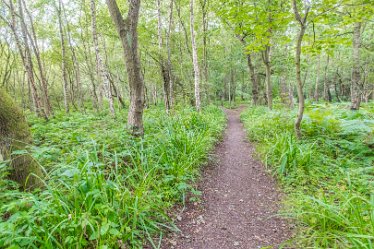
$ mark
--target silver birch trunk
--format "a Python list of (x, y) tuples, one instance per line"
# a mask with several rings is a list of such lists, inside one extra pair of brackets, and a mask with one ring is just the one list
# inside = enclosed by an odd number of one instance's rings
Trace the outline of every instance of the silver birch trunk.
[(96, 59), (96, 70), (98, 77), (102, 79), (103, 83), (103, 86), (105, 94), (109, 102), (109, 108), (112, 116), (115, 116), (115, 113), (113, 97), (111, 92), (111, 88), (109, 80), (109, 74), (103, 62), (103, 60), (101, 56), (100, 51), (98, 40), (98, 37), (96, 21), (96, 6), (95, 1), (97, 0), (91, 0), (91, 4), (92, 26), (92, 33), (95, 51)]
[(65, 40), (65, 36), (63, 28), (62, 19), (61, 14), (62, 16), (62, 0), (59, 0), (59, 5), (57, 9), (58, 17), (59, 29), (60, 35), (61, 55), (62, 76), (63, 80), (63, 88), (64, 102), (64, 106), (66, 113), (68, 113), (70, 109), (69, 104), (70, 100), (69, 91), (68, 79), (67, 72), (66, 53)]
[(351, 92), (351, 109), (353, 110), (357, 110), (360, 108), (361, 100), (361, 87), (360, 83), (361, 79), (360, 70), (360, 58), (361, 36), (361, 29), (362, 23), (358, 22), (354, 24), (353, 41), (353, 51), (352, 60), (353, 64), (352, 71)]
[(198, 61), (198, 57), (197, 50), (195, 33), (194, 24), (194, 0), (190, 0), (190, 28), (191, 36), (192, 52), (193, 62), (194, 76), (195, 96), (195, 103), (197, 111), (200, 111), (201, 107), (200, 92), (200, 74)]

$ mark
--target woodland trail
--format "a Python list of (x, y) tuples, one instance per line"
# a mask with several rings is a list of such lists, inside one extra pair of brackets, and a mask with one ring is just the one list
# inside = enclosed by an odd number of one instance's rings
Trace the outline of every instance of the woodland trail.
[(182, 232), (167, 239), (166, 245), (161, 248), (192, 249), (222, 249), (237, 248), (241, 249), (278, 248), (278, 244), (290, 237), (291, 232), (287, 222), (276, 216), (279, 206), (280, 194), (277, 190), (275, 181), (266, 172), (263, 165), (253, 157), (254, 147), (247, 141), (247, 137), (239, 118), (242, 108), (234, 110), (226, 110), (228, 118), (228, 125), (225, 132), (223, 142), (218, 145), (214, 155), (215, 160), (206, 168), (199, 189), (203, 191), (202, 204), (198, 205), (188, 204), (177, 225)]

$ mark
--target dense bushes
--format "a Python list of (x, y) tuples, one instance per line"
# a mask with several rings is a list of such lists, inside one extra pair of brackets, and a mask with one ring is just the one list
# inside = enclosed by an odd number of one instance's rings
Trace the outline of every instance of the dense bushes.
[(172, 228), (172, 223), (166, 212), (175, 203), (183, 200), (186, 192), (192, 190), (191, 183), (198, 174), (200, 165), (206, 160), (207, 154), (221, 133), (225, 120), (223, 112), (215, 107), (208, 107), (201, 114), (189, 109), (180, 109), (168, 117), (161, 108), (147, 110), (145, 116), (145, 137), (141, 140), (134, 140), (124, 132), (125, 114), (115, 120), (106, 115), (100, 115), (73, 113), (69, 115), (59, 114), (48, 122), (37, 119), (31, 120), (35, 143), (34, 147), (30, 148), (34, 157), (42, 166), (47, 175), (44, 183), (45, 189), (32, 193), (17, 192), (13, 183), (5, 180), (6, 168), (4, 163), (0, 163), (0, 247), (19, 248), (125, 248), (141, 248), (145, 240), (154, 245), (164, 229)]
[(289, 194), (285, 211), (299, 223), (297, 236), (293, 243), (299, 248), (374, 248), (374, 167), (373, 163), (374, 155), (373, 144), (374, 112), (372, 104), (365, 106), (359, 111), (349, 111), (344, 104), (327, 106), (323, 105), (308, 105), (302, 129), (304, 136), (301, 142), (296, 139), (293, 130), (293, 124), (295, 113), (285, 109), (270, 111), (263, 107), (250, 108), (241, 115), (248, 132), (250, 139), (258, 143), (258, 150), (265, 163), (269, 165)]

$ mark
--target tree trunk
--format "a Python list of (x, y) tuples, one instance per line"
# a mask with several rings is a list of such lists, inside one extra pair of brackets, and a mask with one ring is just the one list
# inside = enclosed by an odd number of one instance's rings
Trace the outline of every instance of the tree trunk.
[(361, 27), (362, 23), (358, 22), (359, 23), (355, 23), (354, 27), (353, 36), (353, 53), (352, 60), (353, 64), (352, 71), (351, 92), (351, 110), (357, 110), (360, 108), (361, 98), (361, 87), (360, 82), (361, 78), (360, 71), (360, 58), (361, 36)]
[(164, 55), (162, 31), (161, 9), (161, 0), (157, 0), (158, 25), (158, 37), (159, 57), (159, 61), (160, 67), (163, 83), (164, 97), (164, 101), (167, 114), (168, 112), (169, 114), (170, 106), (170, 77), (168, 65), (169, 67), (169, 65), (167, 61), (165, 61)]
[(63, 28), (62, 19), (62, 0), (59, 0), (59, 5), (57, 8), (58, 17), (59, 29), (60, 36), (61, 54), (61, 60), (63, 84), (64, 105), (67, 114), (70, 110), (70, 105), (69, 107), (70, 98), (68, 81), (67, 70), (66, 54), (65, 41), (65, 36)]
[[(43, 117), (47, 119), (47, 117), (43, 108), (41, 104), (40, 98), (38, 93), (36, 84), (34, 76), (34, 72), (32, 59), (32, 55), (29, 47), (29, 43), (27, 35), (27, 29), (26, 24), (24, 20), (22, 1), (19, 1), (18, 5), (19, 9), (19, 17), (21, 21), (21, 29), (22, 37), (24, 42), (25, 50), (24, 57), (25, 55), (24, 63), (31, 91), (33, 101), (36, 113), (39, 115), (37, 116)], [(16, 16), (13, 6), (12, 1), (10, 1), (10, 4), (12, 15)]]
[(193, 61), (194, 75), (195, 95), (195, 103), (197, 111), (200, 111), (201, 107), (200, 92), (200, 74), (198, 62), (198, 58), (196, 42), (194, 24), (194, 0), (190, 0), (190, 27), (191, 35), (192, 53)]
[(324, 88), (323, 97), (325, 101), (329, 101), (328, 92), (329, 86), (327, 76), (329, 61), (329, 57), (330, 59), (329, 55), (327, 55), (327, 59), (324, 73)]
[(84, 58), (86, 62), (87, 68), (87, 73), (89, 77), (89, 80), (91, 84), (92, 88), (90, 89), (91, 91), (92, 104), (93, 108), (99, 111), (100, 108), (98, 104), (98, 98), (96, 88), (94, 71), (93, 67), (94, 68), (91, 55), (89, 54), (89, 50), (88, 50), (83, 38), (83, 34), (81, 32), (81, 37), (83, 41), (83, 50)]
[(255, 72), (255, 68), (252, 62), (251, 54), (247, 54), (247, 62), (250, 74), (250, 76), (252, 83), (252, 100), (254, 105), (256, 105), (258, 104), (259, 96), (259, 87)]
[(362, 101), (366, 101), (364, 102), (367, 103), (369, 102), (370, 95), (372, 94), (372, 89), (370, 89), (370, 87), (374, 87), (374, 85), (370, 84), (369, 78), (368, 80), (370, 70), (369, 69), (370, 64), (368, 63), (366, 63), (363, 73), (363, 79), (361, 82), (362, 97)]
[(314, 95), (314, 99), (317, 103), (319, 99), (319, 88), (318, 90), (319, 80), (320, 68), (321, 62), (321, 58), (319, 57), (321, 57), (319, 54), (318, 58), (318, 62), (316, 76), (315, 84)]
[(167, 33), (166, 41), (168, 57), (167, 62), (168, 60), (167, 66), (168, 64), (169, 82), (169, 100), (170, 108), (172, 108), (174, 104), (174, 82), (172, 72), (171, 53), (171, 32), (173, 25), (173, 6), (174, 0), (170, 0), (170, 8), (169, 21), (169, 25)]
[[(44, 104), (45, 115), (48, 117), (52, 114), (52, 105), (51, 107), (48, 91), (48, 83), (46, 78), (45, 73), (44, 67), (41, 58), (38, 43), (34, 27), (32, 15), (31, 14), (27, 8), (27, 6), (24, 0), (22, 0), (23, 5), (29, 19), (31, 28), (32, 36), (32, 38), (30, 34), (30, 39), (33, 49), (37, 62), (39, 68), (39, 72), (42, 89), (43, 90)], [(22, 22), (24, 21), (23, 19)]]
[(81, 79), (80, 66), (73, 43), (71, 33), (70, 27), (66, 13), (65, 8), (63, 8), (64, 16), (66, 24), (68, 42), (72, 57), (73, 65), (73, 69), (75, 80), (75, 84), (72, 84), (72, 92), (71, 96), (73, 101), (72, 101), (74, 104), (74, 101), (77, 97), (79, 108), (84, 111), (84, 97), (82, 91)]
[(109, 103), (109, 107), (111, 114), (114, 118), (115, 112), (113, 98), (111, 91), (111, 88), (109, 80), (109, 74), (103, 62), (102, 56), (101, 56), (99, 47), (96, 20), (96, 8), (95, 1), (97, 0), (91, 0), (91, 12), (92, 20), (91, 18), (92, 24), (92, 33), (95, 50), (96, 60), (96, 68), (97, 76), (101, 78), (103, 82), (103, 86), (105, 94), (108, 99)]
[(305, 26), (301, 26), (300, 31), (298, 36), (296, 54), (296, 72), (297, 84), (298, 104), (298, 111), (297, 118), (295, 124), (295, 128), (296, 134), (298, 138), (301, 138), (301, 124), (303, 116), (305, 102), (303, 92), (303, 87), (301, 79), (301, 64), (300, 60), (301, 52), (301, 44), (305, 31)]
[(156, 107), (157, 105), (158, 97), (157, 90), (157, 86), (153, 86), (152, 97), (153, 103)]
[(265, 65), (266, 75), (266, 90), (267, 104), (269, 109), (271, 110), (272, 108), (272, 93), (271, 76), (270, 51), (271, 47), (270, 46), (266, 46), (265, 51), (263, 51), (263, 60)]
[[(88, 25), (84, 25), (84, 29), (82, 28), (80, 31), (80, 37), (82, 41), (84, 59), (85, 59), (87, 67), (87, 73), (89, 77), (89, 81), (90, 81), (92, 87), (90, 90), (93, 108), (99, 111), (100, 108), (98, 104), (98, 98), (96, 88), (94, 71), (94, 65), (90, 51), (88, 48), (87, 44), (87, 40), (84, 35), (87, 37), (90, 35)], [(83, 23), (87, 24), (89, 23), (88, 18), (86, 11), (84, 11), (85, 22)], [(79, 22), (82, 27), (83, 27), (83, 24), (80, 18)]]
[[(0, 86), (6, 87), (10, 81), (11, 76), (13, 75), (12, 72), (15, 71), (15, 61), (16, 61), (15, 57), (15, 53), (13, 53), (10, 47), (10, 43), (9, 45), (5, 40), (5, 42), (4, 44), (0, 44), (0, 48), (1, 48), (0, 54), (4, 56), (6, 58), (2, 58), (4, 68), (1, 68), (0, 75), (1, 80), (0, 81)], [(6, 53), (5, 51), (5, 46), (7, 49)]]
[(131, 130), (131, 133), (135, 136), (142, 136), (144, 133), (143, 120), (144, 98), (144, 85), (138, 52), (138, 36), (137, 29), (140, 5), (140, 0), (128, 0), (129, 4), (129, 10), (126, 19), (123, 19), (122, 15), (118, 7), (116, 0), (106, 0), (107, 5), (112, 19), (116, 27), (121, 40), (122, 46), (124, 51), (124, 55), (128, 78), (130, 94), (130, 106), (128, 116), (128, 125)]
[(202, 18), (203, 38), (203, 66), (204, 84), (206, 101), (209, 103), (209, 86), (208, 82), (209, 78), (208, 67), (208, 38), (208, 10), (209, 6), (208, 5), (209, 0), (202, 0), (200, 2), (202, 9)]
[(287, 84), (287, 73), (285, 76), (281, 76), (280, 79), (280, 95), (282, 104), (289, 106), (289, 88)]
[[(255, 71), (255, 68), (252, 61), (252, 55), (248, 53), (246, 56), (247, 58), (247, 63), (249, 70), (250, 77), (252, 84), (252, 99), (253, 105), (257, 105), (259, 100), (259, 86)], [(243, 37), (239, 36), (236, 37), (239, 39), (243, 46), (246, 46), (246, 43)]]
[(236, 97), (236, 89), (235, 74), (235, 70), (232, 66), (232, 65), (231, 63), (230, 74), (230, 100), (234, 103), (235, 103)]
[(117, 89), (117, 88), (114, 83), (113, 77), (111, 75), (109, 80), (112, 88), (115, 95), (114, 97), (116, 97), (120, 103), (123, 109), (127, 108), (126, 107), (126, 105), (123, 99), (122, 98), (121, 94)]
[(341, 101), (339, 94), (338, 88), (337, 85), (339, 73), (339, 69), (337, 68), (335, 77), (334, 78), (334, 84), (335, 94), (338, 102), (342, 102)]
[(290, 109), (294, 109), (294, 87), (292, 83), (290, 81), (289, 83), (288, 90), (289, 106)]
[[(181, 12), (181, 8), (180, 3), (178, 6), (178, 0), (176, 3), (176, 8), (179, 20), (179, 22), (182, 28), (185, 38), (186, 48), (188, 53), (192, 56), (192, 53), (190, 49), (189, 44), (188, 33), (185, 25), (182, 18)], [(181, 49), (181, 46), (180, 47)]]
[(32, 138), (26, 121), (21, 111), (8, 94), (6, 94), (4, 90), (0, 89), (0, 161), (9, 160), (11, 161), (10, 179), (15, 181), (27, 189), (41, 186), (41, 178), (43, 174), (39, 166), (29, 154), (16, 155), (12, 155), (12, 151), (21, 150), (25, 149), (26, 145), (32, 143)]
[[(227, 79), (228, 85), (228, 92), (227, 96), (228, 95), (229, 106), (230, 108), (232, 103), (231, 94), (231, 86), (232, 82), (231, 81), (231, 77), (228, 77), (228, 81)], [(232, 70), (231, 71), (232, 73)]]
[(241, 91), (241, 99), (243, 102), (245, 98), (244, 97), (244, 93), (246, 92), (247, 86), (246, 82), (245, 81), (245, 70), (243, 70), (242, 72), (242, 76)]
[(302, 18), (297, 8), (296, 0), (293, 0), (293, 7), (295, 18), (298, 22), (300, 26), (300, 30), (298, 34), (297, 43), (295, 54), (296, 77), (297, 81), (298, 106), (298, 110), (297, 117), (295, 123), (295, 132), (298, 139), (301, 139), (302, 134), (301, 131), (301, 124), (303, 117), (305, 102), (303, 91), (303, 84), (301, 78), (301, 47), (304, 34), (307, 27), (307, 17), (311, 6), (306, 6), (305, 11), (304, 17)]

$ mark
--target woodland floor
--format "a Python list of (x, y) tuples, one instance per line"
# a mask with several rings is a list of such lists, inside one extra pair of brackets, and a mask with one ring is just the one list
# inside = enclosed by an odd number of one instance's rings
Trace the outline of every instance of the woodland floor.
[(247, 141), (247, 137), (240, 120), (240, 114), (242, 107), (234, 110), (226, 110), (228, 122), (223, 141), (217, 147), (214, 154), (214, 160), (205, 168), (199, 188), (202, 192), (202, 203), (197, 205), (187, 204), (186, 209), (178, 219), (177, 225), (181, 232), (173, 235), (167, 239), (163, 248), (188, 249), (221, 249), (238, 248), (242, 249), (277, 248), (280, 243), (290, 237), (291, 231), (286, 221), (277, 216), (281, 194), (278, 190), (274, 179), (266, 173), (264, 166), (254, 157), (254, 146)]

